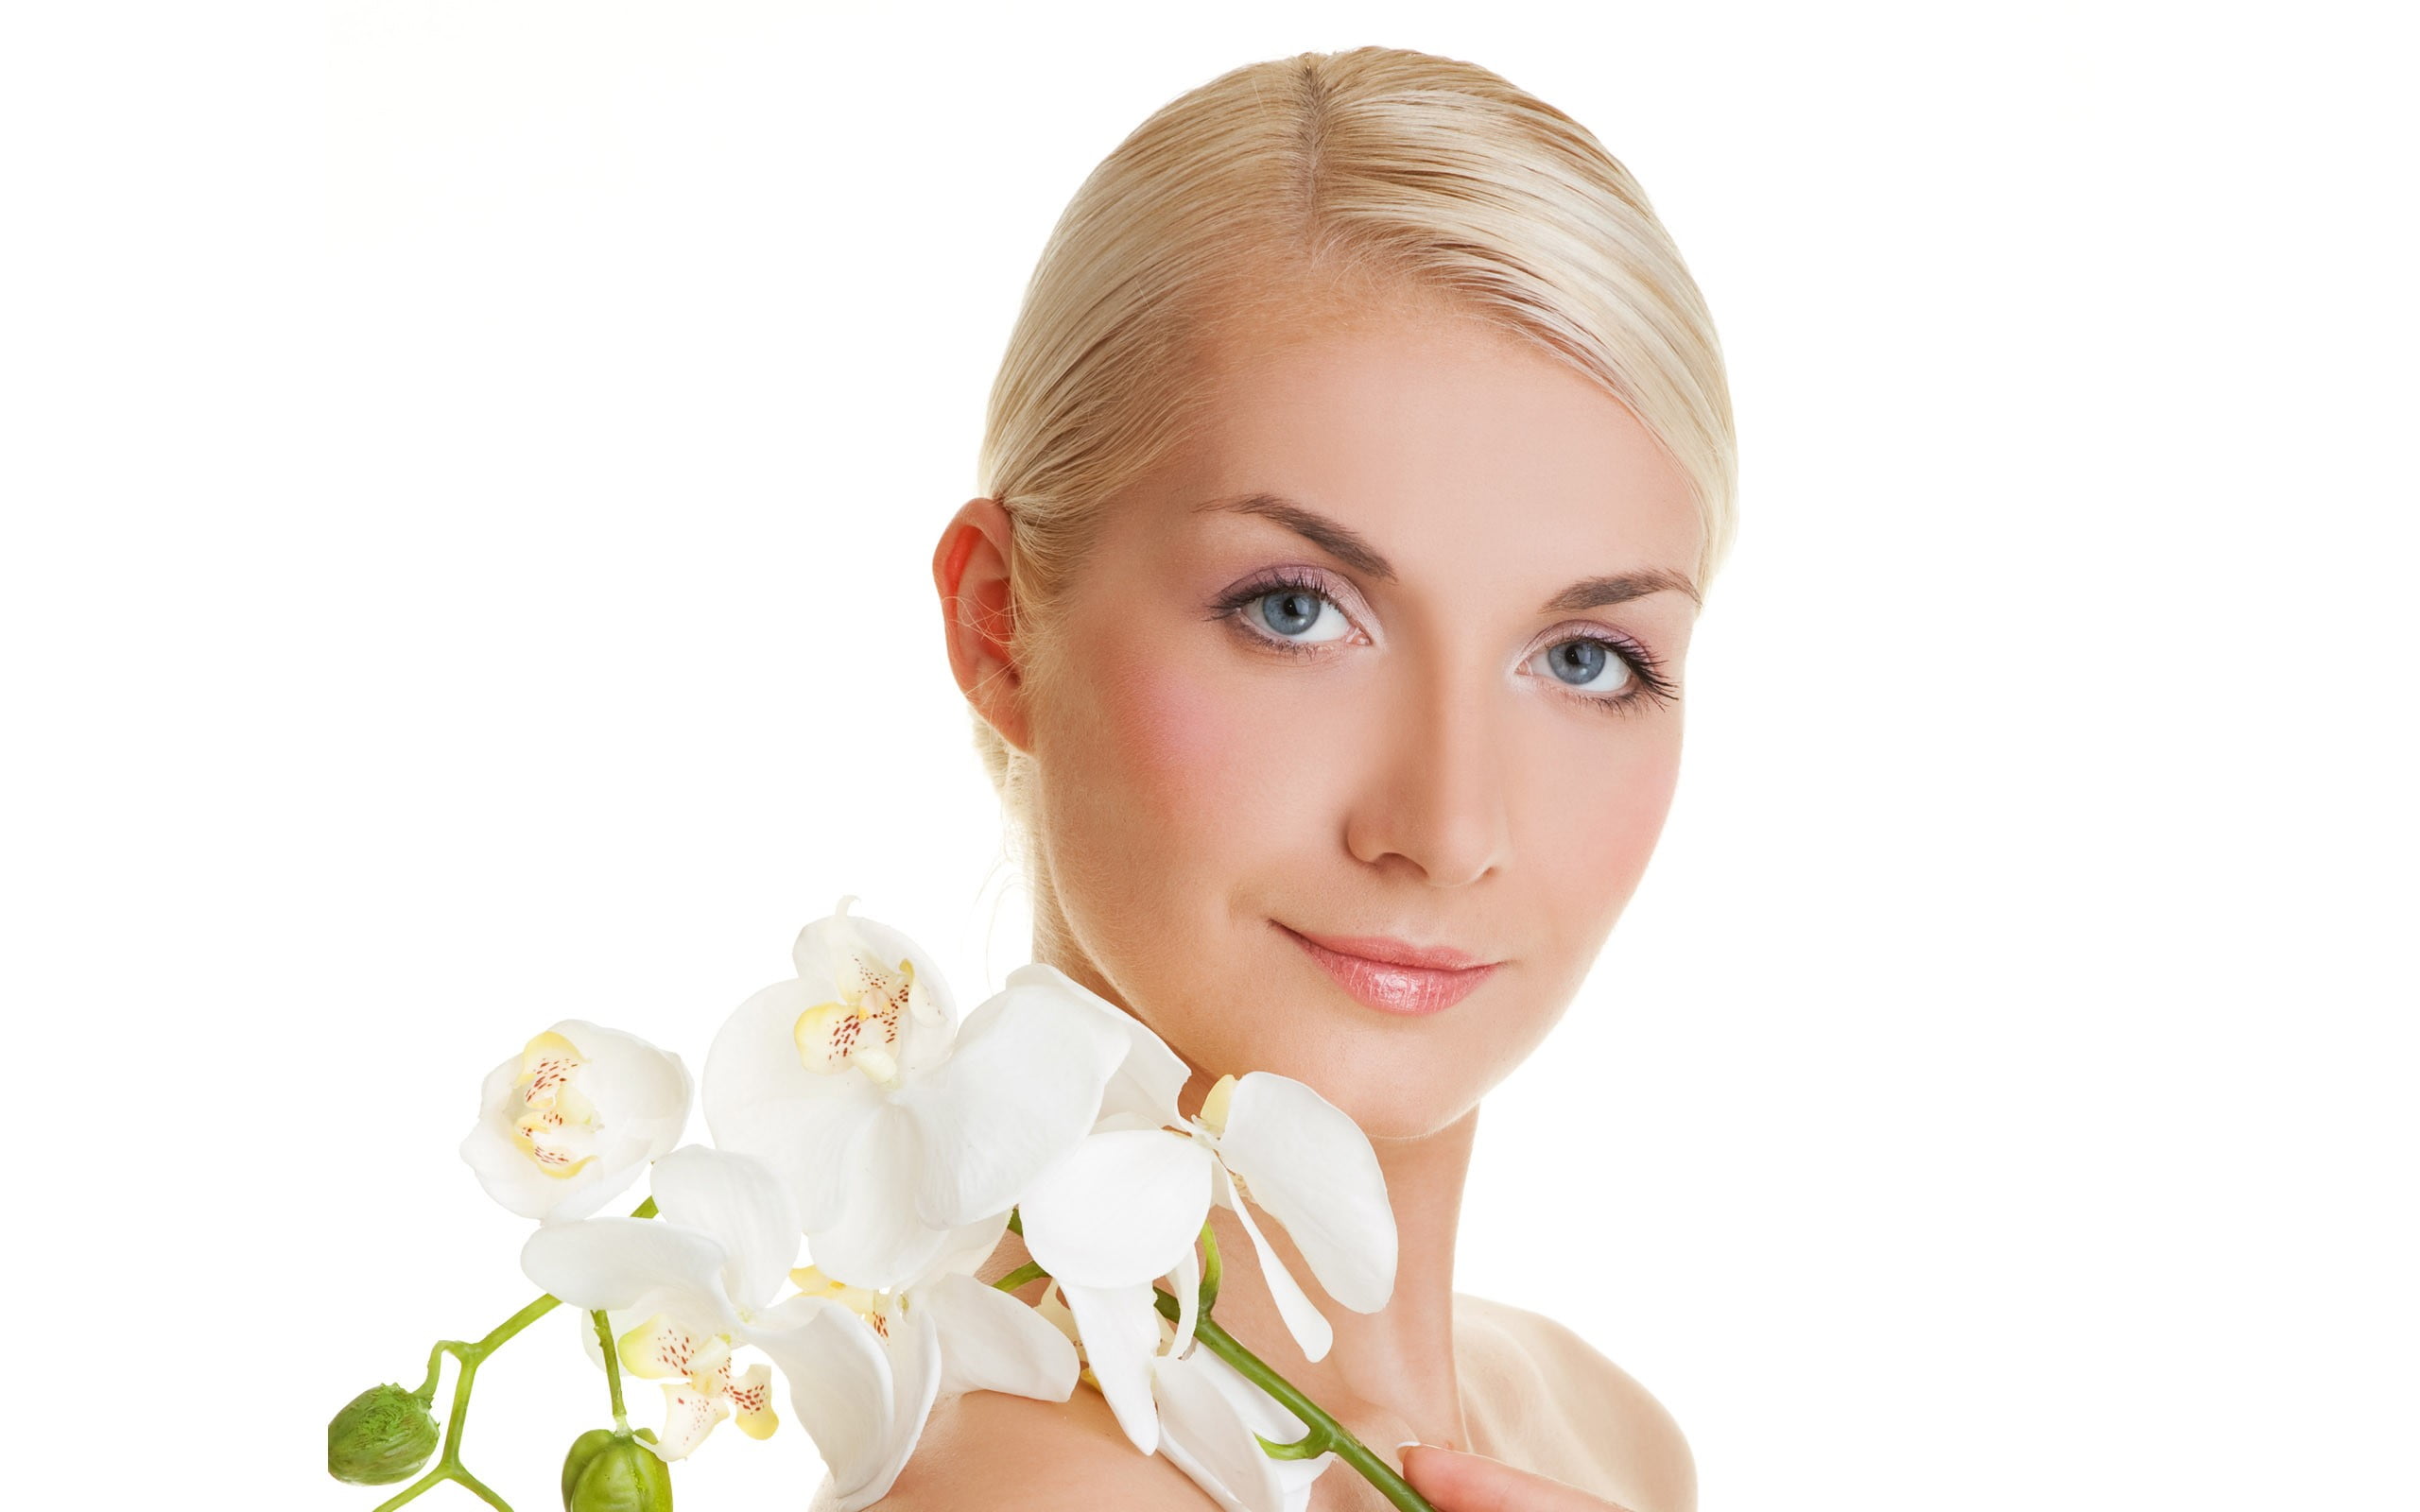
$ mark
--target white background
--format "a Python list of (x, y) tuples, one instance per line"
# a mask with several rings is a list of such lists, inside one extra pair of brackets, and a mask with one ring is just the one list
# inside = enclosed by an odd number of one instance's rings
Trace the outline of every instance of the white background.
[[(942, 952), (969, 1005), (1021, 958), (1024, 917), (939, 638), (926, 554), (974, 479), (982, 403), (1035, 255), (1079, 180), (1153, 108), (1239, 62), (1378, 42), (1477, 60), (1581, 118), (1639, 176), (1708, 294), (1730, 360), (1744, 453), (1743, 534), (1695, 640), (1686, 770), (1658, 859), (1554, 1045), (1487, 1103), (1462, 1238), (1461, 1288), (1561, 1317), (1649, 1384), (1691, 1437), (1707, 1509), (2419, 1506), (2411, 854), (2413, 514), (2409, 81), (2377, 8), (1601, 5), (1004, 6), (983, 19), (802, 6), (383, 2), (316, 9), (29, 9), (0, 42), (8, 171), (5, 831), (9, 1107), (18, 1134), (11, 1498), (370, 1507), (320, 1469), (326, 1416), (373, 1381), (415, 1382), (430, 1338), (478, 1333), (522, 1301), (521, 1233), (455, 1158), (482, 1072), (561, 1016), (621, 1025), (700, 1061), (723, 1013), (786, 971), (791, 934), (845, 892)], [(602, 1405), (560, 1314), (483, 1374), (470, 1459), (525, 1510), (551, 1506), (561, 1448)], [(817, 1465), (794, 1426), (762, 1446), (724, 1428), (680, 1472), (683, 1507), (803, 1506)]]

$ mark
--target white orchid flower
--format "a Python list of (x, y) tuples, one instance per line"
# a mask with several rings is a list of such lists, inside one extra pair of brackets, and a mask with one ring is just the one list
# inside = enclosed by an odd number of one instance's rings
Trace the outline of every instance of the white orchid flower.
[(692, 1096), (691, 1076), (678, 1057), (628, 1034), (579, 1020), (564, 1020), (531, 1039), (519, 1055), (497, 1065), (483, 1082), (478, 1121), (460, 1145), (460, 1154), (492, 1197), (514, 1213), (542, 1220), (583, 1218), (625, 1192), (646, 1165), (676, 1146), (686, 1123)]
[(904, 934), (847, 912), (855, 898), (843, 896), (835, 913), (802, 929), (793, 952), (798, 976), (753, 994), (723, 1025), (710, 1049), (702, 1083), (706, 1117), (717, 1145), (759, 1156), (776, 1169), (793, 1196), (820, 1271), (848, 1285), (894, 1291), (936, 1267), (937, 1258), (992, 1233), (1035, 1173), (1085, 1137), (1101, 1109), (1103, 1091), (1128, 1051), (1126, 1035), (1083, 1005), (1048, 988), (1010, 988), (985, 1001), (959, 1026), (939, 971)]
[(761, 1362), (735, 1370), (733, 1351), (805, 1324), (823, 1302), (774, 1297), (797, 1254), (800, 1237), (794, 1206), (779, 1178), (762, 1162), (742, 1155), (689, 1144), (656, 1160), (651, 1177), (658, 1219), (611, 1216), (545, 1224), (529, 1236), (521, 1254), (524, 1272), (544, 1290), (583, 1312), (631, 1310), (645, 1320), (618, 1333), (615, 1351), (624, 1366), (663, 1385), (667, 1407), (656, 1452), (667, 1461), (685, 1457), (719, 1421), (735, 1417), (743, 1432), (761, 1440), (778, 1425), (770, 1404), (770, 1366)]
[(1268, 1453), (1259, 1438), (1281, 1444), (1298, 1442), (1308, 1431), (1307, 1425), (1221, 1357), (1199, 1346), (1181, 1355), (1163, 1353), (1152, 1358), (1152, 1385), (1162, 1425), (1160, 1451), (1230, 1512), (1306, 1512), (1314, 1483), (1340, 1457), (1331, 1450), (1306, 1460), (1277, 1458)]
[(790, 1272), (803, 1296), (826, 1304), (802, 1327), (761, 1341), (787, 1381), (794, 1412), (816, 1444), (828, 1470), (813, 1503), (813, 1512), (856, 1512), (886, 1496), (910, 1457), (936, 1401), (967, 1390), (993, 1390), (1057, 1401), (1068, 1400), (1078, 1381), (1079, 1362), (1071, 1341), (1027, 1304), (973, 1276), (1005, 1229), (1005, 1211), (964, 1244), (940, 1258), (935, 1269), (897, 1291), (876, 1291), (834, 1280), (813, 1264)]
[[(1131, 1440), (1147, 1454), (1159, 1443), (1150, 1373), (1155, 1353), (1184, 1353), (1192, 1343), (1194, 1244), (1214, 1202), (1236, 1211), (1254, 1249), (1282, 1317), (1310, 1361), (1325, 1357), (1333, 1330), (1283, 1263), (1242, 1199), (1249, 1198), (1278, 1219), (1331, 1297), (1357, 1313), (1376, 1312), (1392, 1295), (1398, 1239), (1376, 1154), (1352, 1118), (1300, 1081), (1265, 1073), (1219, 1078), (1192, 1120), (1177, 1111), (1184, 1064), (1140, 1022), (1046, 964), (1032, 962), (1009, 973), (1009, 989), (1047, 989), (1087, 1004), (1129, 1037), (1129, 1057), (1107, 1092), (1095, 1132), (1027, 1182), (1017, 1203), (1028, 1251), (1059, 1283), (1102, 1391)], [(1183, 1314), (1174, 1335), (1163, 1349), (1151, 1281), (1170, 1278)]]
[[(747, 1435), (762, 1440), (778, 1429), (779, 1418), (772, 1409), (771, 1366), (759, 1362), (735, 1372), (728, 1348), (690, 1334), (676, 1346), (661, 1334), (666, 1315), (647, 1308), (605, 1309), (619, 1367), (635, 1375), (657, 1380), (666, 1396), (664, 1426), (653, 1448), (661, 1458), (685, 1457), (722, 1419), (735, 1418)], [(601, 1370), (606, 1363), (591, 1312), (565, 1308), (586, 1355)], [(692, 1363), (704, 1365), (702, 1388), (689, 1378)]]
[[(1159, 1451), (1229, 1512), (1306, 1512), (1314, 1482), (1340, 1458), (1332, 1450), (1308, 1460), (1270, 1456), (1259, 1440), (1288, 1444), (1303, 1439), (1308, 1426), (1219, 1356), (1198, 1345), (1182, 1349), (1178, 1336), (1190, 1330), (1155, 1313), (1157, 1351), (1148, 1357), (1149, 1388), (1157, 1406)], [(1080, 1338), (1080, 1330), (1054, 1283), (1034, 1310), (1071, 1339)]]

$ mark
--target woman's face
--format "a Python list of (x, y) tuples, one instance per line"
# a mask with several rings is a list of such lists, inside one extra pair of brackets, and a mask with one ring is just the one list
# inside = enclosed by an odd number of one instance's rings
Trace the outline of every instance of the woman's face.
[[(1307, 1081), (1378, 1138), (1418, 1137), (1453, 1122), (1530, 1052), (1559, 1019), (1639, 881), (1668, 812), (1682, 746), (1681, 675), (1692, 627), (1701, 527), (1684, 476), (1623, 406), (1543, 353), (1466, 318), (1418, 307), (1236, 336), (1210, 356), (1214, 418), (1198, 442), (1117, 499), (1063, 606), (1064, 673), (1031, 684), (1023, 715), (1038, 768), (1037, 822), (1069, 948), (1053, 963), (1137, 1014), (1206, 1077), (1263, 1069)], [(1452, 948), (1494, 969), (1474, 974), (1398, 973), (1310, 950), (1303, 936)]]

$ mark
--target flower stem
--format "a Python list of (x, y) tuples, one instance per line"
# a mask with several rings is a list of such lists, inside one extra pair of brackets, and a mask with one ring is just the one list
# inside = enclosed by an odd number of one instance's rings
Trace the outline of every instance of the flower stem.
[(449, 1349), (457, 1346), (461, 1341), (449, 1341), (440, 1340), (432, 1347), (424, 1382), (414, 1394), (424, 1408), (432, 1404), (440, 1377), (442, 1360)]
[[(1274, 1457), (1291, 1459), (1310, 1458), (1331, 1451), (1375, 1486), (1391, 1504), (1407, 1512), (1434, 1512), (1434, 1508), (1394, 1470), (1322, 1409), (1214, 1322), (1205, 1307), (1196, 1317), (1196, 1338), (1308, 1426), (1305, 1437), (1290, 1444), (1275, 1443), (1255, 1434), (1265, 1451)], [(1181, 1315), (1178, 1298), (1155, 1286), (1154, 1302), (1160, 1312), (1173, 1322)]]
[(1035, 1280), (1047, 1278), (1049, 1273), (1037, 1263), (1029, 1262), (993, 1283), (994, 1287), (1005, 1292), (1012, 1293), (1022, 1286)]
[(607, 1313), (601, 1309), (591, 1314), (603, 1356), (614, 1427), (618, 1433), (626, 1434), (630, 1431), (624, 1402), (616, 1345), (613, 1335)]
[[(500, 1512), (512, 1512), (509, 1503), (476, 1478), (461, 1464), (460, 1446), (475, 1373), (487, 1357), (562, 1302), (553, 1295), (542, 1295), (475, 1342), (441, 1340), (431, 1350), (427, 1377), (417, 1394), (424, 1402), (433, 1401), (442, 1357), (452, 1355), (458, 1365), (441, 1452), (436, 1462), (408, 1486), (372, 1510), (390, 1512), (446, 1480), (456, 1482)], [(604, 1348), (618, 1428), (628, 1429), (622, 1407), (614, 1353), (604, 1313), (595, 1314)], [(656, 1203), (650, 1195), (630, 1216), (649, 1219), (657, 1214)]]

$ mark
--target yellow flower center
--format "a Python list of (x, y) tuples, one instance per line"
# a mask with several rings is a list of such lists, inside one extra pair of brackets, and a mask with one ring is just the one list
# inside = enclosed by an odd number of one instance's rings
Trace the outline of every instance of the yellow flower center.
[(662, 1382), (667, 1397), (666, 1435), (678, 1442), (683, 1454), (725, 1414), (735, 1414), (743, 1432), (761, 1441), (774, 1431), (779, 1421), (770, 1405), (770, 1369), (761, 1362), (738, 1372), (733, 1366), (733, 1342), (729, 1334), (694, 1335), (660, 1314), (619, 1336), (615, 1351), (624, 1368), (638, 1376)]
[(910, 1007), (921, 1005), (922, 989), (915, 982), (913, 961), (902, 958), (894, 969), (853, 952), (837, 986), (838, 997), (808, 1008), (794, 1022), (793, 1038), (804, 1066), (820, 1074), (835, 1074), (853, 1066), (876, 1084), (888, 1088), (897, 1084), (898, 1048)]
[(535, 1036), (525, 1047), (514, 1091), (521, 1109), (512, 1128), (520, 1149), (541, 1171), (557, 1177), (569, 1177), (594, 1159), (596, 1109), (577, 1086), (579, 1072), (586, 1064), (570, 1040), (550, 1031)]
[(837, 1301), (848, 1307), (867, 1322), (879, 1336), (887, 1339), (894, 1298), (889, 1294), (843, 1282), (829, 1277), (817, 1266), (810, 1264), (790, 1270), (789, 1280), (804, 1295)]

